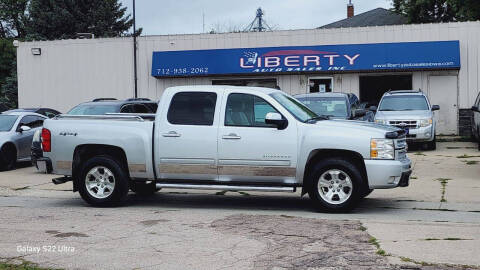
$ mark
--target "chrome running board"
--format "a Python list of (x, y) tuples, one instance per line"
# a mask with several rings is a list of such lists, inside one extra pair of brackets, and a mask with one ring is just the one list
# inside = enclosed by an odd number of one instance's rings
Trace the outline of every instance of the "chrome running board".
[(186, 189), (209, 190), (215, 190), (238, 191), (249, 191), (272, 192), (292, 192), (292, 193), (296, 191), (296, 187), (286, 187), (264, 186), (253, 186), (219, 185), (193, 184), (166, 183), (157, 183), (155, 187), (160, 188)]

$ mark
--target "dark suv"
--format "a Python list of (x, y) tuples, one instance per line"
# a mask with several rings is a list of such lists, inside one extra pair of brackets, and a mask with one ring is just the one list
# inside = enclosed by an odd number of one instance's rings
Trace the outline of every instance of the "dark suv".
[(472, 133), (475, 139), (476, 138), (478, 142), (478, 150), (480, 150), (480, 93), (479, 93), (472, 108), (473, 113), (472, 120)]
[(99, 98), (89, 102), (82, 103), (76, 106), (70, 110), (67, 114), (72, 115), (102, 115), (110, 113), (143, 113), (152, 114), (156, 112), (158, 104), (154, 101), (149, 100), (151, 99), (142, 98), (122, 100), (118, 100), (111, 98)]

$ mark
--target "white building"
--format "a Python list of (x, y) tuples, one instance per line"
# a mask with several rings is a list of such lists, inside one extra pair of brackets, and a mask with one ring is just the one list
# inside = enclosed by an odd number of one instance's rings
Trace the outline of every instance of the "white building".
[[(138, 96), (159, 99), (165, 88), (178, 85), (220, 84), (274, 86), (290, 94), (308, 93), (314, 91), (355, 92), (363, 102), (375, 103), (384, 92), (390, 89), (421, 89), (428, 94), (431, 103), (440, 105), (441, 109), (437, 114), (438, 120), (437, 132), (444, 134), (465, 134), (466, 127), (461, 118), (468, 113), (480, 89), (480, 21), (479, 22), (384, 26), (243, 33), (142, 36), (137, 39)], [(130, 98), (134, 96), (134, 84), (133, 43), (132, 38), (108, 38), (29, 42), (21, 42), (17, 48), (19, 89), (19, 107), (45, 106), (65, 112), (79, 103), (101, 97)]]

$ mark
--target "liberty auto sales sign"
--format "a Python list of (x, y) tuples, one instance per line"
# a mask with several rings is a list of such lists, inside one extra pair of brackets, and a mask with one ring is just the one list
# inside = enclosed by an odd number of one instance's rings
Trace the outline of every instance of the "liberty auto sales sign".
[(332, 45), (279, 47), (244, 48), (179, 51), (154, 51), (152, 57), (152, 66), (151, 75), (157, 77), (185, 77), (215, 75), (258, 74), (276, 74), (326, 72), (335, 72), (389, 70), (421, 70), (444, 69), (460, 69), (460, 56), (459, 41), (436, 41), (434, 42), (414, 42)]

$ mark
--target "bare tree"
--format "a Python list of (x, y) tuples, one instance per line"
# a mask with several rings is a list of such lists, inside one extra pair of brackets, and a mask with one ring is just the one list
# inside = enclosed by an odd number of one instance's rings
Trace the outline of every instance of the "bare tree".
[(213, 34), (218, 33), (237, 33), (242, 32), (242, 26), (231, 21), (226, 21), (222, 22), (218, 21), (217, 22), (211, 25), (211, 29), (209, 33)]

